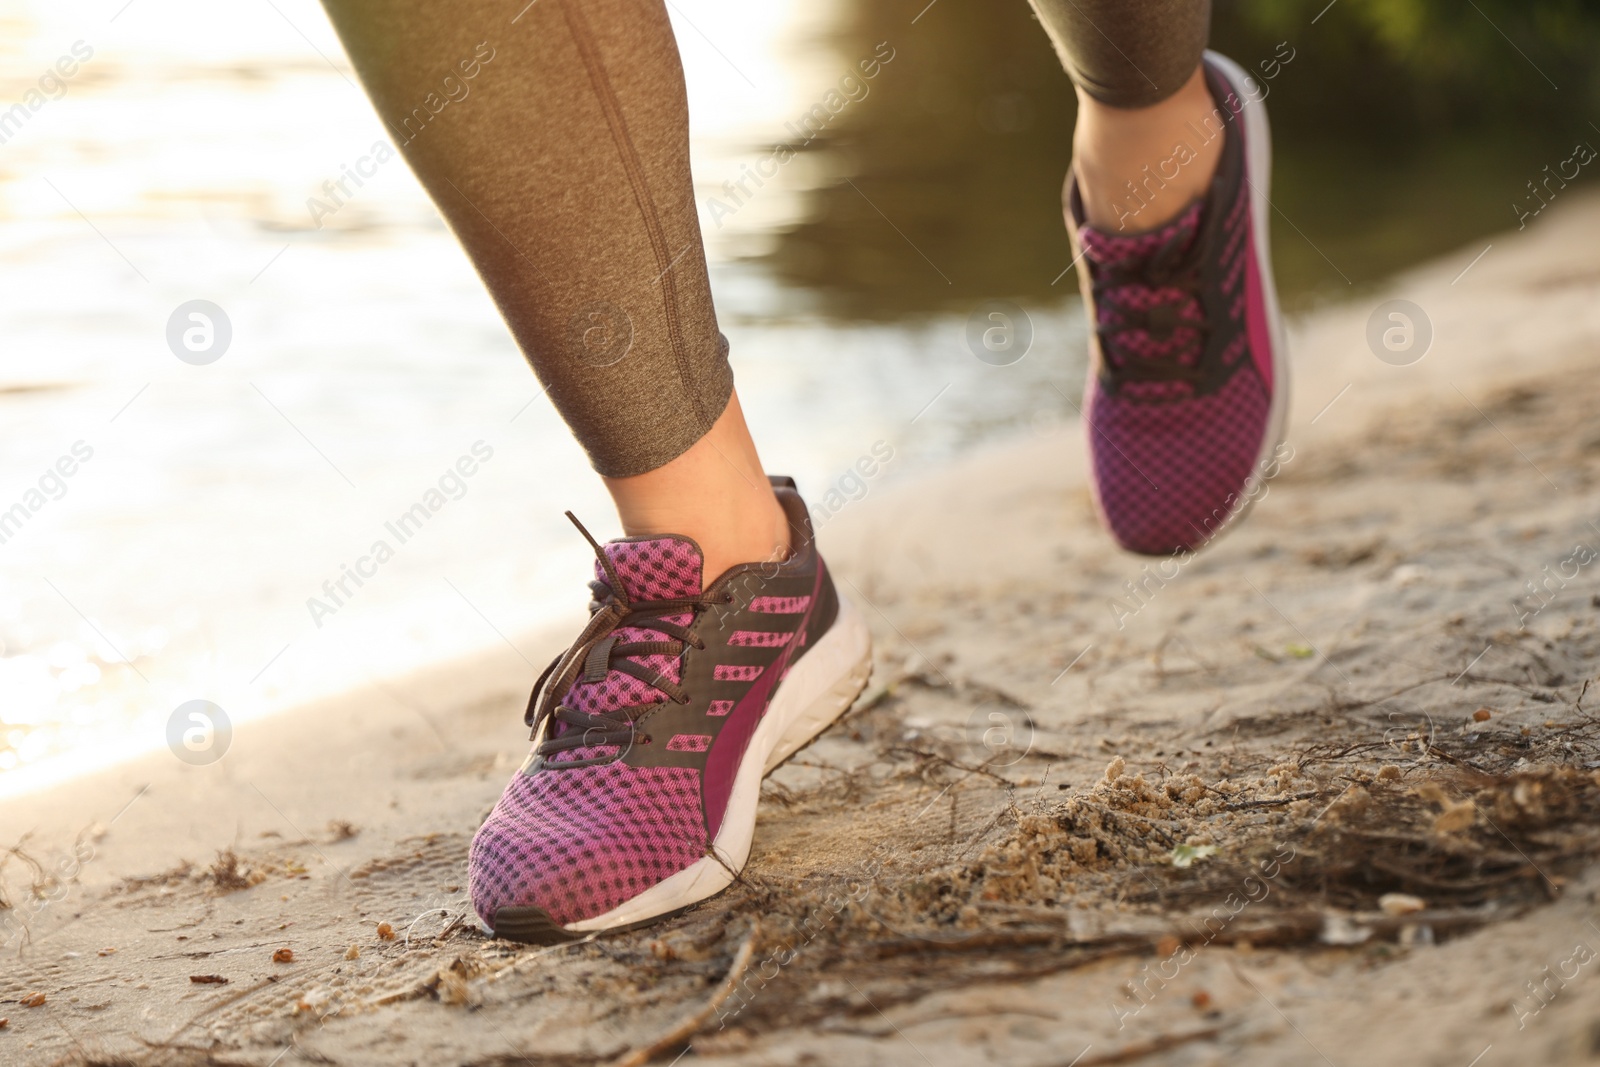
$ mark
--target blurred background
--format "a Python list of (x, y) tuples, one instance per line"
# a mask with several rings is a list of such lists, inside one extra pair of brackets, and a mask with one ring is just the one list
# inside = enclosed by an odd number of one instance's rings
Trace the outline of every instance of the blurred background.
[[(160, 745), (175, 707), (203, 698), (237, 721), (321, 695), (372, 686), (390, 693), (400, 673), (504, 641), (538, 665), (554, 652), (526, 639), (539, 624), (581, 612), (586, 549), (560, 515), (570, 506), (604, 537), (616, 533), (598, 486), (404, 162), (389, 160), (331, 215), (312, 211), (326, 184), (386, 141), (318, 5), (310, 0), (28, 0), (0, 6), (0, 511), (25, 506), (0, 540), (0, 796)], [(672, 1), (689, 80), (697, 190), (717, 297), (745, 404), (771, 470), (794, 473), (813, 502), (835, 487), (850, 501), (874, 490), (846, 475), (858, 457), (892, 448), (888, 477), (935, 466), (987, 442), (1072, 420), (1083, 374), (1083, 326), (1058, 199), (1075, 113), (1070, 85), (1023, 0)], [(1600, 139), (1600, 3), (1575, 0), (1217, 0), (1213, 44), (1265, 80), (1276, 139), (1274, 256), (1291, 311), (1346, 298), (1417, 261), (1489, 239), (1541, 205), (1530, 186)], [(479, 441), (494, 455), (442, 511), (331, 616), (314, 618), (307, 605)], [(1031, 327), (1026, 355), (1002, 367), (974, 358), (965, 334), (976, 307), (993, 299), (1015, 303)], [(173, 311), (192, 299), (215, 303), (232, 327), (226, 352), (203, 367), (177, 360), (166, 338)], [(809, 141), (803, 119), (865, 59), (893, 54)], [(728, 190), (779, 145), (797, 154), (746, 196)]]

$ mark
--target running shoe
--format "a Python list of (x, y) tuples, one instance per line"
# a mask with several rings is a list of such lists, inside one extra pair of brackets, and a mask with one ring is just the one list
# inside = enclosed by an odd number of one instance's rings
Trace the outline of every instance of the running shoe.
[(838, 718), (858, 696), (870, 673), (870, 637), (856, 610), (837, 593), (814, 543), (810, 517), (791, 479), (773, 478), (774, 491), (790, 520), (794, 548), (788, 561), (738, 565), (702, 588), (702, 552), (691, 539), (675, 535), (627, 538), (594, 547), (598, 558), (588, 625), (537, 681), (526, 714), (535, 746), (472, 842), (469, 864), (470, 895), (478, 915), (501, 938), (547, 944), (639, 926), (682, 910), (727, 888), (749, 857), (762, 778)]
[(1281, 442), (1287, 405), (1286, 345), (1270, 262), (1268, 242), (1270, 135), (1262, 94), (1242, 68), (1209, 50), (1202, 62), (1226, 140), (1211, 188), (1172, 221), (1151, 232), (1124, 234), (1087, 226), (1075, 175), (1069, 174), (1064, 200), (1076, 260), (1086, 264), (1079, 280), (1091, 322), (1090, 367), (1083, 408), (1090, 447), (1096, 505), (1106, 525), (1120, 545), (1134, 552), (1157, 555), (1189, 552), (1209, 542), (1264, 493), (1265, 479), (1276, 473), (1275, 451)]

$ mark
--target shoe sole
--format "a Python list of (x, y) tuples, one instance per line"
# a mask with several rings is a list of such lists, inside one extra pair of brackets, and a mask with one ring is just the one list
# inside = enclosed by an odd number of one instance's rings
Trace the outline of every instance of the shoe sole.
[(794, 664), (778, 686), (739, 766), (722, 824), (705, 857), (606, 913), (570, 924), (557, 924), (543, 909), (535, 907), (502, 908), (496, 912), (493, 926), (496, 937), (537, 944), (558, 944), (600, 933), (622, 932), (667, 918), (723, 891), (731, 885), (747, 861), (752, 844), (762, 779), (850, 709), (871, 675), (871, 637), (858, 611), (841, 595), (837, 619), (815, 646)]
[[(1263, 97), (1247, 104), (1241, 109), (1245, 135), (1245, 176), (1251, 190), (1252, 235), (1265, 313), (1272, 343), (1273, 392), (1266, 434), (1256, 462), (1242, 492), (1244, 503), (1212, 536), (1196, 545), (1191, 552), (1212, 545), (1241, 522), (1262, 495), (1261, 487), (1267, 480), (1263, 474), (1284, 439), (1287, 422), (1290, 380), (1286, 331), (1279, 304), (1271, 258), (1270, 239), (1271, 131)], [(1256, 81), (1232, 59), (1207, 49), (1203, 59), (1218, 68), (1242, 100), (1250, 101), (1246, 88)]]

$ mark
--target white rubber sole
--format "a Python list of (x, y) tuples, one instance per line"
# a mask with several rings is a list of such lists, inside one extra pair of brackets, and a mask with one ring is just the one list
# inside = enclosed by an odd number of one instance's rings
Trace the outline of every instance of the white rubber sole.
[(1255, 80), (1239, 65), (1224, 55), (1207, 49), (1203, 58), (1218, 68), (1245, 104), (1240, 115), (1244, 124), (1246, 153), (1245, 174), (1251, 190), (1252, 232), (1266, 318), (1273, 348), (1273, 393), (1268, 426), (1255, 464), (1243, 490), (1244, 504), (1205, 544), (1210, 545), (1243, 518), (1263, 494), (1261, 489), (1277, 449), (1283, 443), (1288, 413), (1290, 383), (1286, 329), (1279, 305), (1271, 259), (1270, 238), (1271, 130), (1263, 99), (1252, 100), (1246, 89), (1255, 85)]
[(838, 719), (854, 703), (871, 674), (871, 637), (858, 611), (841, 595), (836, 623), (790, 670), (779, 685), (739, 767), (721, 826), (711, 845), (711, 854), (606, 913), (562, 927), (571, 933), (582, 934), (631, 926), (681, 910), (726, 889), (747, 861), (753, 839), (761, 782), (764, 776)]

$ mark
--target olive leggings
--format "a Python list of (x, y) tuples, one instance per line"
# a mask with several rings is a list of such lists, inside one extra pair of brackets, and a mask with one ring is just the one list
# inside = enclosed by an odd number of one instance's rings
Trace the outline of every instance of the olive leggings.
[[(727, 405), (734, 381), (711, 298), (689, 168), (688, 111), (681, 65), (664, 0), (324, 0), (330, 16), (383, 122), (480, 272), (518, 343), (598, 472), (615, 478), (645, 473), (680, 455), (708, 431)], [(1209, 30), (1210, 0), (1031, 0), (1075, 83), (1097, 100), (1119, 107), (1148, 106), (1179, 90), (1198, 64)]]

